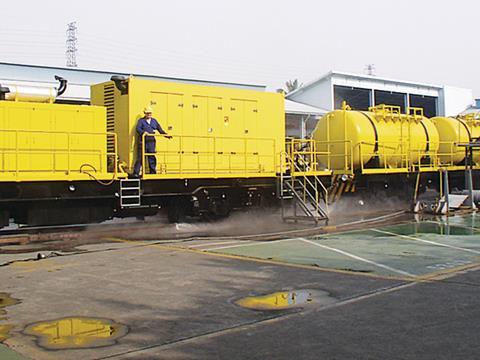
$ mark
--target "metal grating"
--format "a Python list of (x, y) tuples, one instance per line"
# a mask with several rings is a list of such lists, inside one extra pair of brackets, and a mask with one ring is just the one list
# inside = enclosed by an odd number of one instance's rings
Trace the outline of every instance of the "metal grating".
[[(104, 86), (104, 106), (106, 107), (107, 117), (107, 132), (115, 132), (115, 120), (114, 97), (114, 84), (108, 84)], [(108, 135), (107, 144), (107, 152), (111, 153), (115, 151), (114, 137)]]

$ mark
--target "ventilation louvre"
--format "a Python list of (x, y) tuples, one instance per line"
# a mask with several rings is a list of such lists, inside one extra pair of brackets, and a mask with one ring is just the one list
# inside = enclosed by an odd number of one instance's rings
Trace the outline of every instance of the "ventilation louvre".
[[(108, 84), (104, 86), (104, 106), (106, 107), (107, 117), (107, 132), (115, 132), (115, 123), (114, 90), (114, 84)], [(113, 136), (107, 136), (107, 152), (112, 154), (115, 150), (115, 144)]]

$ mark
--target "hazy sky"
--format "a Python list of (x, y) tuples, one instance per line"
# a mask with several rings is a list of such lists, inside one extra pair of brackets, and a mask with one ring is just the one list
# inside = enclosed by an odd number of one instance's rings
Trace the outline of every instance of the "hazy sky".
[(134, 1), (86, 0), (79, 1), (25, 0), (2, 2), (0, 28), (0, 62), (12, 62), (65, 66), (65, 31), (67, 22), (78, 21), (78, 49), (77, 61), (80, 68), (127, 72), (151, 73), (161, 75), (264, 84), (272, 88), (280, 87), (286, 80), (296, 78), (304, 83), (333, 70), (363, 73), (366, 65), (373, 63), (379, 76), (472, 88), (476, 97), (480, 97), (480, 2), (464, 0), (449, 1), (439, 0), (365, 1), (249, 0), (234, 1), (220, 0), (156, 1), (138, 0)]

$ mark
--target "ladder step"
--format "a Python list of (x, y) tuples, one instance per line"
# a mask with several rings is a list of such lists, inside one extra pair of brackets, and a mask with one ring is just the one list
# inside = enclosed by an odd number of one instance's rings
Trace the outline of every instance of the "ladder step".
[(141, 206), (141, 183), (140, 179), (122, 179), (120, 182), (120, 205), (122, 208), (137, 207)]
[(132, 188), (133, 189), (127, 188), (129, 189), (121, 189), (119, 190), (123, 193), (122, 194), (125, 192), (136, 192), (140, 194), (140, 189)]

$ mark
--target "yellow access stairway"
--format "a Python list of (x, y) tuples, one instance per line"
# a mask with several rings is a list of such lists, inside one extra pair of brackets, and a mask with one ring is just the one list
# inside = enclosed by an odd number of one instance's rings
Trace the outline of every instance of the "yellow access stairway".
[(302, 169), (302, 164), (300, 164), (291, 157), (289, 153), (283, 153), (281, 158), (287, 162), (286, 171), (280, 175), (279, 188), (279, 196), (281, 200), (282, 217), (284, 221), (296, 221), (303, 220), (314, 221), (316, 224), (321, 221), (328, 222), (328, 191), (317, 175), (307, 174)]

